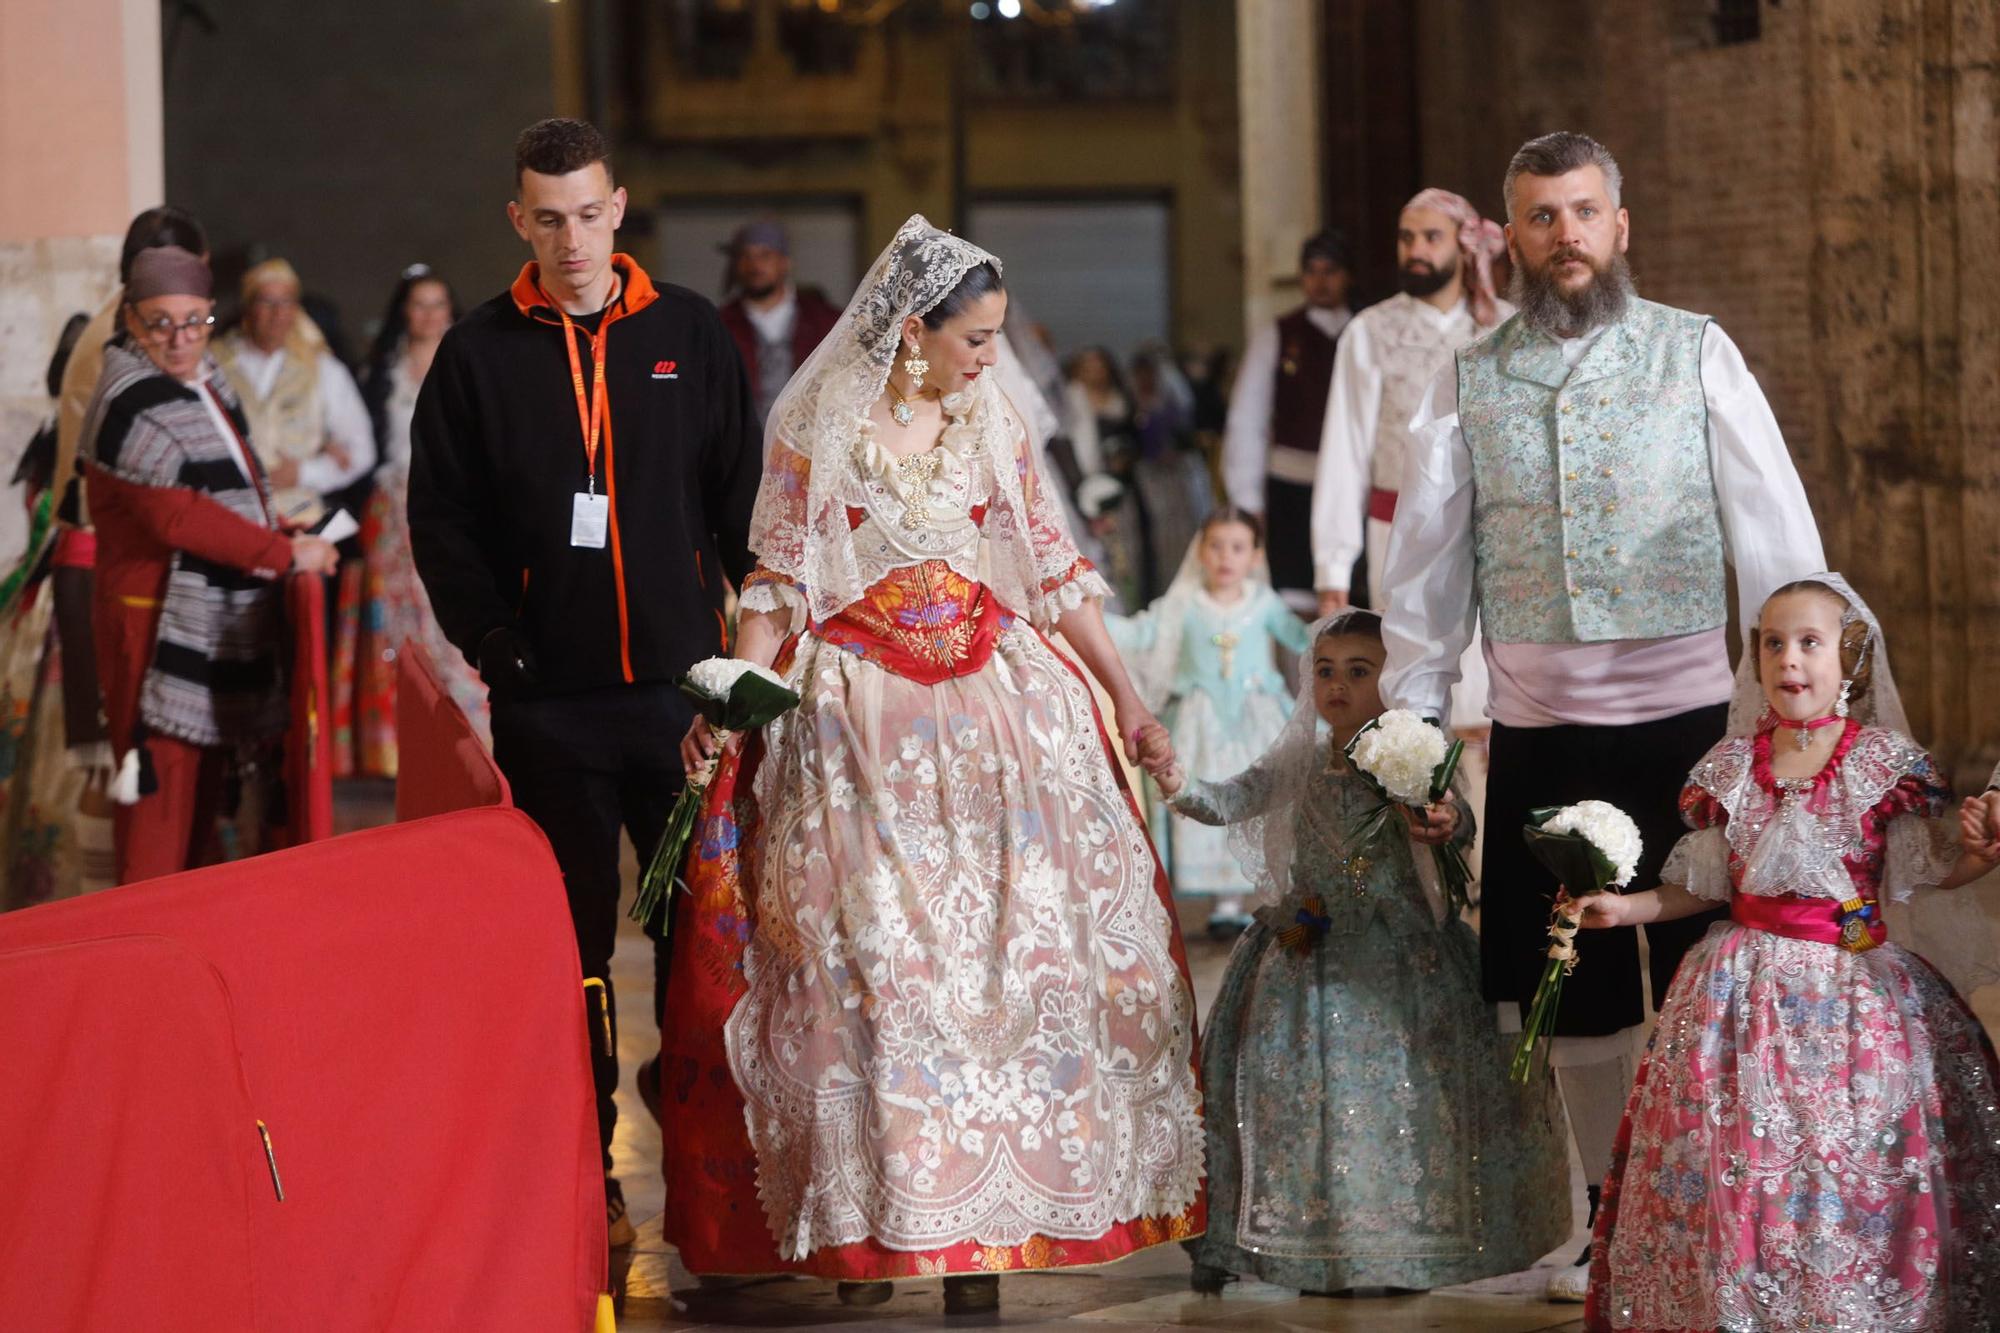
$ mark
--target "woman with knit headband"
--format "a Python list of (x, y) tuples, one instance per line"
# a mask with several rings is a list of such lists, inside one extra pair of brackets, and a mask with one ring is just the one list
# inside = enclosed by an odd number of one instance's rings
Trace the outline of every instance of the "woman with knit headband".
[(99, 670), (111, 740), (121, 765), (114, 830), (119, 883), (177, 872), (205, 859), (202, 834), (214, 818), (228, 761), (280, 735), (286, 722), (279, 578), (289, 571), (329, 573), (338, 561), (334, 547), (315, 536), (287, 534), (277, 522), (267, 479), (251, 450), (239, 401), (207, 350), (213, 322), (212, 279), (206, 260), (176, 246), (145, 251), (135, 259), (124, 295), (121, 336), (105, 348), (104, 369), (85, 417), (86, 478), (98, 537), (94, 624)]

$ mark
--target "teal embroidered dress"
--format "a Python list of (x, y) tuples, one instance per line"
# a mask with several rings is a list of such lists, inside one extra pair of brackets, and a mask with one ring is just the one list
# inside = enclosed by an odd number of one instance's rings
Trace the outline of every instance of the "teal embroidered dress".
[[(1507, 1079), (1509, 1042), (1498, 1033), (1495, 1010), (1480, 999), (1477, 939), (1463, 921), (1445, 919), (1418, 877), (1413, 856), (1431, 855), (1397, 832), (1364, 847), (1350, 846), (1346, 834), (1379, 799), (1359, 779), (1329, 769), (1331, 742), (1323, 738), (1302, 793), (1275, 792), (1272, 766), (1260, 764), (1229, 783), (1193, 782), (1171, 802), (1178, 813), (1214, 825), (1266, 814), (1294, 819), (1297, 838), (1289, 888), (1266, 887), (1266, 903), (1235, 947), (1203, 1036), (1210, 1230), (1189, 1247), (1197, 1263), (1315, 1292), (1370, 1285), (1426, 1289), (1526, 1269), (1565, 1240), (1571, 1226), (1569, 1178), (1559, 1105), (1547, 1072), (1523, 1089)], [(1459, 838), (1470, 840), (1471, 818), (1461, 805)]]

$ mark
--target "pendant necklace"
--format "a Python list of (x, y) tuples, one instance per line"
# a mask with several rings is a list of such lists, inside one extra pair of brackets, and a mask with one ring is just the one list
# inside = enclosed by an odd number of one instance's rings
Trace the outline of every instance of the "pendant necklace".
[(894, 401), (891, 414), (899, 426), (907, 427), (911, 425), (914, 419), (915, 412), (913, 404), (897, 387), (892, 377), (884, 383)]

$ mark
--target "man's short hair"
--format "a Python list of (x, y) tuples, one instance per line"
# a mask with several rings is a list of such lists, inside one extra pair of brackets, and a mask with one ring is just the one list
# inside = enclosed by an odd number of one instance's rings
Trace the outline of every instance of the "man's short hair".
[(608, 178), (611, 174), (608, 145), (597, 128), (583, 120), (557, 117), (539, 121), (523, 130), (517, 138), (515, 148), (517, 189), (526, 171), (553, 176), (567, 175), (596, 163), (603, 163)]
[(1517, 151), (1509, 163), (1503, 183), (1503, 196), (1508, 218), (1512, 218), (1514, 210), (1514, 187), (1517, 177), (1524, 174), (1543, 177), (1560, 176), (1587, 166), (1599, 166), (1604, 177), (1611, 207), (1616, 210), (1621, 204), (1622, 174), (1615, 159), (1604, 146), (1587, 135), (1570, 131), (1556, 131), (1530, 140)]
[(1321, 230), (1306, 239), (1301, 246), (1299, 265), (1302, 270), (1313, 260), (1323, 260), (1342, 270), (1352, 271), (1350, 250), (1344, 233), (1337, 229), (1329, 227)]
[(146, 250), (174, 246), (196, 255), (205, 255), (209, 248), (204, 228), (192, 214), (175, 206), (163, 205), (145, 210), (136, 216), (128, 228), (123, 244), (119, 264), (120, 284), (129, 282), (132, 264), (137, 255)]

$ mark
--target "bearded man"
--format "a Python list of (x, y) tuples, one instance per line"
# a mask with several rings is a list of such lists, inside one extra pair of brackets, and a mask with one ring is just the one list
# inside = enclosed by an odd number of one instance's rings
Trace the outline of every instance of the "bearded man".
[[(1622, 808), (1638, 822), (1646, 848), (1633, 884), (1651, 887), (1681, 830), (1677, 798), (1690, 769), (1724, 732), (1732, 679), (1725, 638), (1728, 563), (1734, 567), (1741, 614), (1750, 617), (1775, 588), (1825, 566), (1816, 525), (1773, 414), (1735, 344), (1709, 318), (1637, 298), (1624, 257), (1631, 233), (1617, 163), (1600, 143), (1561, 131), (1529, 141), (1513, 157), (1504, 180), (1516, 315), (1438, 372), (1416, 414), (1387, 555), (1384, 701), (1439, 718), (1478, 620), (1490, 677), (1491, 752), (1483, 887), (1482, 956), (1485, 997), (1528, 1004), (1544, 960), (1552, 884), (1517, 834), (1534, 808), (1599, 798)], [(1588, 1180), (1601, 1181), (1609, 1166), (1644, 1012), (1637, 940), (1632, 932), (1596, 931), (1578, 940), (1580, 963), (1563, 989), (1552, 1056)], [(1684, 952), (1716, 919), (1708, 914), (1646, 927), (1653, 1002), (1658, 1005)], [(1551, 1297), (1582, 1300), (1586, 1269), (1558, 1269)]]

